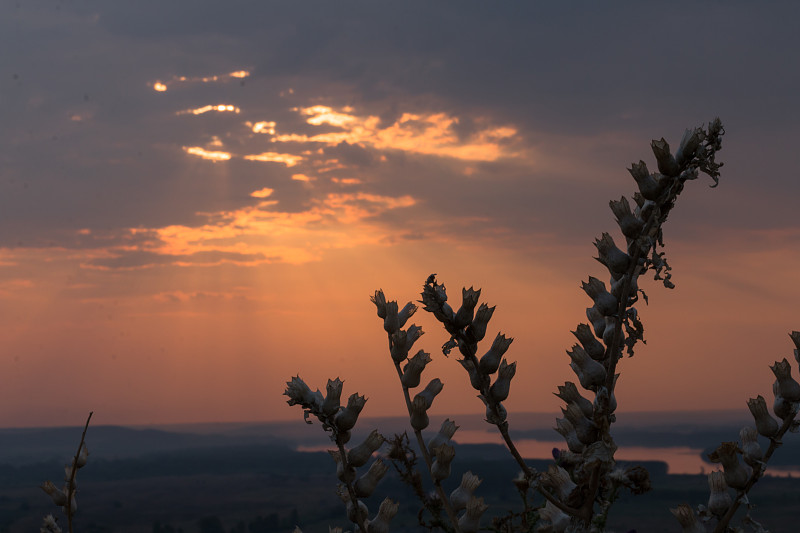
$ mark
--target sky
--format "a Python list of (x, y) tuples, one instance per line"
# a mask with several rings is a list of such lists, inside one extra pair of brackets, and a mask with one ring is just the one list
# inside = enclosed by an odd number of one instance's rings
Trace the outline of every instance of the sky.
[[(655, 166), (648, 142), (664, 137), (676, 148), (684, 130), (720, 117), (725, 125), (720, 185), (704, 177), (688, 184), (663, 231), (676, 289), (641, 279), (650, 305), (638, 304), (648, 343), (619, 365), (619, 411), (745, 409), (748, 397), (771, 396), (772, 362), (793, 356), (788, 332), (800, 328), (800, 220), (796, 213), (800, 190), (800, 37), (795, 28), (800, 6), (792, 2), (613, 2), (284, 2), (138, 1), (0, 1), (0, 427), (80, 425), (91, 410), (96, 424), (302, 420), (301, 409), (286, 405), (285, 382), (298, 374), (314, 389), (339, 376), (345, 392), (367, 395), (366, 416), (401, 415), (405, 409), (380, 319), (368, 297), (381, 287), (389, 299), (416, 301), (427, 275), (435, 272), (457, 305), (461, 287), (483, 288), (481, 300), (497, 307), (487, 337), (500, 332), (515, 339), (506, 357), (519, 363), (506, 407), (513, 412), (560, 412), (555, 386), (574, 379), (566, 352), (590, 302), (579, 286), (590, 276), (607, 277), (591, 243), (605, 230), (620, 237), (607, 203), (637, 189), (626, 168), (641, 159)], [(422, 379), (441, 378), (445, 385), (431, 412), (453, 414), (483, 412), (459, 363), (439, 351), (448, 336), (422, 309), (412, 319), (427, 333), (416, 343), (435, 359)]]

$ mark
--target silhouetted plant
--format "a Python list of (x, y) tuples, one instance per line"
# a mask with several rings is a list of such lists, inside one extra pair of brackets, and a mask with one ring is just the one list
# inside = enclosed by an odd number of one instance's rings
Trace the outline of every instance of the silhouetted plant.
[[(67, 517), (69, 533), (73, 533), (73, 518), (77, 508), (76, 494), (77, 490), (76, 474), (79, 469), (86, 465), (89, 453), (85, 441), (86, 434), (93, 412), (90, 412), (84, 427), (76, 454), (72, 458), (71, 462), (65, 465), (65, 483), (60, 490), (52, 481), (46, 481), (40, 486), (51, 498), (56, 506), (60, 506)], [(48, 514), (43, 520), (41, 528), (42, 533), (60, 533), (61, 529), (56, 519), (52, 514)]]
[[(508, 398), (517, 363), (504, 358), (513, 340), (498, 332), (488, 349), (479, 357), (478, 344), (483, 341), (495, 308), (479, 302), (481, 290), (463, 288), (457, 311), (449, 304), (446, 289), (432, 274), (424, 283), (420, 304), (438, 320), (451, 337), (442, 347), (443, 355), (458, 350), (470, 384), (484, 405), (486, 421), (496, 427), (522, 472), (514, 482), (523, 500), (523, 511), (496, 518), (491, 530), (571, 533), (604, 531), (609, 511), (622, 489), (638, 495), (651, 489), (648, 471), (641, 466), (619, 467), (615, 459), (616, 446), (611, 430), (615, 420), (617, 367), (624, 354), (632, 357), (637, 342), (643, 341), (644, 328), (635, 304), (648, 298), (637, 282), (648, 271), (667, 288), (673, 288), (670, 267), (663, 251), (663, 227), (686, 183), (705, 173), (718, 185), (720, 164), (715, 161), (725, 129), (717, 118), (704, 128), (687, 129), (674, 155), (663, 138), (650, 144), (659, 170), (651, 172), (643, 160), (628, 168), (639, 189), (631, 197), (609, 202), (626, 244), (621, 249), (607, 232), (595, 241), (599, 261), (609, 272), (608, 284), (591, 275), (581, 286), (593, 303), (585, 311), (589, 323), (580, 323), (573, 332), (578, 342), (567, 352), (577, 380), (557, 387), (556, 395), (566, 403), (555, 429), (566, 440), (564, 449), (554, 451), (555, 462), (541, 473), (527, 465), (510, 437), (508, 414), (503, 403)], [(421, 501), (420, 526), (462, 533), (478, 532), (486, 504), (478, 494), (481, 480), (468, 471), (457, 488), (447, 495), (441, 483), (449, 477), (455, 451), (450, 442), (458, 427), (449, 418), (427, 443), (422, 433), (429, 425), (428, 412), (444, 384), (436, 377), (420, 390), (424, 370), (432, 356), (421, 349), (409, 355), (423, 332), (416, 324), (403, 329), (418, 307), (409, 301), (402, 309), (379, 289), (371, 298), (387, 334), (389, 355), (398, 375), (413, 434), (435, 493), (426, 493), (408, 434), (394, 436), (386, 457)], [(788, 430), (798, 430), (797, 413), (800, 406), (800, 385), (791, 376), (790, 363), (785, 359), (771, 367), (775, 376), (773, 410), (780, 422), (771, 417), (762, 396), (747, 401), (756, 423), (740, 431), (740, 442), (725, 442), (708, 457), (724, 469), (709, 474), (709, 504), (693, 508), (686, 503), (671, 510), (686, 533), (707, 532), (706, 524), (713, 525), (715, 533), (744, 531), (729, 524), (740, 505), (748, 505), (747, 494), (766, 469), (766, 464)], [(312, 390), (297, 376), (287, 383), (288, 404), (303, 406), (306, 419), (316, 416), (339, 449), (332, 451), (341, 485), (339, 491), (350, 519), (360, 531), (384, 532), (398, 505), (387, 498), (373, 520), (360, 498), (370, 495), (386, 469), (379, 457), (366, 473), (357, 478), (357, 471), (380, 446), (377, 430), (370, 435), (371, 441), (348, 450), (344, 447), (366, 399), (354, 393), (345, 407), (340, 405), (341, 380), (328, 380), (327, 395)], [(747, 513), (741, 523), (759, 532), (767, 531)], [(800, 331), (790, 333), (800, 365)], [(760, 434), (771, 442), (763, 453), (756, 438)], [(368, 483), (369, 490), (358, 489)]]

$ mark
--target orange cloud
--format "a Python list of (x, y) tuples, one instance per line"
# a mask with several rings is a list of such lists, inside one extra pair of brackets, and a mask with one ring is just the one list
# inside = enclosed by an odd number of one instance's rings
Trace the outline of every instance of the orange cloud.
[(229, 152), (219, 151), (208, 151), (200, 147), (187, 147), (185, 146), (181, 148), (191, 155), (195, 155), (200, 157), (204, 159), (215, 161), (225, 161), (231, 159), (231, 155)]
[(383, 150), (399, 150), (414, 153), (447, 157), (468, 161), (495, 161), (501, 157), (513, 155), (504, 148), (503, 142), (513, 138), (518, 131), (510, 126), (488, 127), (478, 131), (465, 140), (460, 139), (455, 130), (459, 120), (444, 113), (426, 114), (405, 113), (388, 127), (381, 127), (381, 119), (376, 116), (358, 116), (352, 113), (352, 108), (346, 107), (338, 113), (329, 107), (318, 105), (306, 108), (297, 108), (298, 112), (309, 117), (305, 121), (314, 126), (329, 125), (339, 127), (342, 131), (309, 135), (292, 133), (277, 135), (273, 138), (273, 142), (323, 143), (333, 145), (343, 142), (368, 146)]
[(263, 152), (265, 153), (257, 154), (245, 155), (244, 159), (253, 161), (270, 162), (277, 162), (285, 164), (288, 168), (296, 165), (304, 159), (302, 156), (272, 152)]

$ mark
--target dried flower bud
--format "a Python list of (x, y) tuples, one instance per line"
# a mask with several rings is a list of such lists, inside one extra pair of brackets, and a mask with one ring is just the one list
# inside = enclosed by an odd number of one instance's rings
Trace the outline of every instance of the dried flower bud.
[(692, 508), (687, 504), (680, 504), (677, 508), (669, 510), (675, 517), (681, 525), (683, 533), (706, 533), (706, 529), (699, 521), (697, 516)]
[(610, 200), (610, 207), (623, 234), (630, 239), (634, 239), (638, 237), (641, 232), (644, 225), (643, 221), (638, 218), (632, 213), (630, 205), (627, 199), (623, 196), (619, 201)]
[(466, 508), (469, 502), (473, 497), (474, 492), (482, 482), (478, 476), (474, 475), (470, 470), (463, 474), (460, 485), (450, 494), (450, 501), (454, 511), (460, 511)]
[(51, 481), (45, 481), (41, 486), (42, 490), (43, 490), (50, 496), (56, 506), (65, 506), (67, 502), (67, 497), (66, 490), (62, 490), (57, 488)]
[(480, 519), (482, 515), (489, 507), (485, 504), (483, 498), (475, 498), (473, 497), (467, 505), (465, 513), (458, 519), (458, 526), (462, 533), (477, 533), (480, 527)]
[(741, 489), (745, 487), (750, 476), (751, 472), (750, 468), (743, 465), (739, 462), (737, 453), (738, 449), (735, 442), (723, 442), (718, 448), (708, 455), (710, 461), (716, 463), (721, 463), (723, 466), (726, 484), (735, 489)]
[(558, 386), (558, 393), (553, 393), (568, 404), (573, 403), (579, 406), (583, 414), (590, 420), (593, 416), (593, 405), (589, 400), (581, 396), (576, 386), (573, 382), (565, 382), (564, 386)]
[(519, 471), (516, 477), (512, 479), (512, 483), (513, 483), (519, 492), (525, 493), (531, 486), (530, 482), (524, 472)]
[(767, 408), (765, 399), (760, 394), (757, 398), (748, 400), (747, 404), (755, 420), (758, 433), (769, 438), (774, 437), (779, 432), (779, 424), (769, 414)]
[(338, 429), (343, 432), (348, 431), (354, 427), (357, 421), (359, 415), (364, 406), (367, 399), (355, 393), (349, 397), (347, 406), (335, 416), (335, 423)]
[(776, 380), (773, 384), (772, 388), (774, 395), (773, 411), (780, 420), (784, 420), (793, 415), (793, 410), (792, 403), (788, 401), (779, 394), (779, 382)]
[(292, 378), (290, 382), (286, 382), (287, 386), (286, 391), (283, 393), (290, 398), (287, 402), (289, 406), (298, 404), (306, 408), (310, 407), (313, 398), (313, 394), (311, 390), (299, 376), (297, 376)]
[(375, 519), (368, 522), (367, 527), (367, 533), (388, 533), (390, 521), (397, 514), (399, 507), (399, 502), (394, 502), (388, 498), (385, 498), (380, 505), (378, 513)]
[(571, 359), (570, 366), (578, 377), (582, 387), (589, 390), (605, 383), (606, 377), (606, 371), (602, 364), (589, 357), (589, 356), (580, 345), (576, 344), (572, 348), (572, 350), (567, 352)]
[(510, 390), (510, 386), (511, 380), (514, 376), (516, 371), (516, 362), (509, 365), (504, 358), (498, 370), (498, 375), (494, 383), (490, 388), (490, 395), (495, 402), (501, 402), (507, 400)]
[(578, 438), (575, 428), (571, 422), (565, 418), (563, 419), (556, 419), (557, 427), (553, 429), (563, 436), (570, 452), (578, 454), (582, 453), (585, 447), (583, 443)]
[(713, 471), (708, 474), (708, 481), (710, 492), (708, 503), (708, 510), (719, 519), (726, 513), (732, 504), (732, 499), (728, 491), (728, 487), (725, 481), (723, 472), (717, 471)]
[(435, 459), (431, 468), (431, 475), (434, 481), (441, 481), (449, 477), (451, 470), (451, 463), (455, 456), (455, 448), (449, 444), (442, 444), (434, 449)]
[[(658, 200), (663, 192), (664, 188), (660, 181), (654, 175), (650, 174), (645, 163), (640, 160), (638, 164), (634, 163), (628, 170), (637, 183), (642, 197), (647, 200), (654, 202)], [(642, 219), (648, 218), (642, 213), (639, 217)], [(639, 210), (643, 210), (644, 204), (641, 204)]]
[(370, 466), (367, 472), (356, 480), (354, 488), (357, 497), (369, 497), (374, 491), (378, 483), (385, 475), (388, 470), (388, 466), (378, 457)]
[(577, 326), (576, 331), (572, 332), (579, 341), (588, 355), (593, 359), (600, 361), (605, 357), (605, 348), (601, 342), (597, 340), (592, 333), (590, 326), (581, 323)]
[(667, 176), (677, 177), (680, 171), (680, 168), (675, 159), (670, 152), (669, 145), (663, 138), (657, 141), (653, 140), (651, 144), (652, 149), (657, 161), (659, 172)]
[(87, 447), (84, 442), (77, 457), (74, 461), (77, 467), (77, 468), (81, 468), (87, 464), (89, 452)]
[(564, 533), (569, 525), (570, 520), (569, 516), (554, 505), (549, 501), (547, 501), (544, 507), (539, 510), (539, 517), (544, 520), (550, 522), (550, 527), (545, 529), (541, 529), (541, 531), (548, 531), (554, 533)]
[(540, 479), (543, 485), (558, 496), (561, 501), (566, 501), (572, 492), (577, 486), (572, 480), (568, 472), (563, 468), (559, 466), (551, 464), (548, 468), (547, 472), (543, 472)]
[(443, 389), (443, 384), (439, 378), (435, 378), (428, 383), (428, 385), (422, 391), (415, 396), (415, 401), (417, 397), (418, 398), (423, 398), (425, 402), (426, 410), (431, 407), (434, 399)]
[(605, 331), (606, 325), (605, 317), (597, 310), (595, 306), (586, 309), (586, 315), (592, 325), (592, 327), (596, 336), (597, 337), (602, 339)]
[(343, 382), (338, 377), (334, 380), (328, 380), (326, 390), (327, 388), (327, 394), (322, 404), (321, 411), (328, 416), (335, 414), (340, 409), (340, 400), (343, 384)]
[(792, 331), (789, 335), (795, 345), (795, 348), (794, 352), (795, 358), (800, 366), (800, 331)]
[(342, 502), (346, 504), (347, 515), (349, 520), (354, 524), (358, 524), (368, 519), (369, 512), (368, 508), (364, 502), (359, 499), (356, 507), (351, 499), (348, 491), (344, 485), (339, 485), (337, 488), (337, 493), (342, 501)]
[(606, 346), (610, 346), (613, 344), (613, 340), (616, 330), (617, 321), (615, 317), (611, 317), (607, 316), (605, 319), (605, 326), (602, 338), (603, 342)]
[(583, 444), (591, 444), (597, 440), (597, 428), (594, 423), (583, 415), (580, 407), (571, 402), (566, 408), (562, 408), (562, 412), (567, 419), (571, 423), (574, 428), (578, 438)]
[(348, 463), (355, 467), (361, 467), (366, 463), (375, 451), (379, 449), (386, 439), (375, 428), (368, 436), (364, 442), (348, 451), (347, 455)]
[(470, 379), (470, 383), (474, 389), (479, 391), (482, 390), (482, 380), (487, 379), (486, 376), (479, 373), (475, 365), (471, 359), (461, 359), (457, 361), (467, 370)]
[(582, 281), (582, 288), (586, 293), (595, 303), (594, 307), (602, 316), (611, 316), (617, 313), (618, 302), (616, 298), (606, 290), (605, 284), (599, 279), (590, 276), (588, 283)]
[(740, 438), (743, 457), (745, 462), (752, 467), (760, 466), (763, 458), (763, 452), (757, 440), (757, 429), (747, 426), (740, 430)]
[(382, 289), (380, 289), (375, 291), (374, 296), (370, 297), (370, 300), (376, 305), (377, 309), (377, 314), (380, 319), (385, 319), (387, 315), (386, 305), (387, 303)]
[(454, 325), (455, 314), (449, 304), (447, 304), (447, 297), (446, 290), (444, 285), (439, 285), (435, 280), (435, 275), (432, 274), (426, 281), (421, 294), (424, 310), (433, 313), (436, 319), (443, 324), (449, 333), (454, 334), (459, 330)]
[(513, 341), (513, 338), (507, 338), (502, 334), (498, 333), (490, 348), (480, 360), (478, 366), (479, 371), (484, 374), (491, 374), (497, 371), (503, 356)]
[(420, 338), (423, 333), (422, 328), (413, 324), (406, 330), (399, 330), (391, 335), (391, 345), (390, 354), (394, 362), (399, 363), (403, 362), (408, 356), (408, 354), (414, 343)]
[(429, 418), (427, 414), (428, 405), (425, 398), (418, 395), (414, 397), (411, 403), (410, 423), (413, 428), (420, 431), (426, 428), (429, 424)]
[(355, 479), (357, 472), (353, 465), (348, 465), (345, 469), (345, 467), (340, 450), (328, 450), (329, 454), (336, 463), (337, 467), (337, 478), (344, 483), (350, 483)]
[(486, 421), (491, 424), (498, 425), (502, 424), (507, 418), (507, 411), (501, 403), (494, 403), (489, 401), (482, 395), (478, 395), (478, 399), (479, 397), (486, 407)]
[(604, 232), (600, 239), (596, 239), (594, 243), (598, 251), (599, 255), (596, 259), (607, 267), (612, 275), (616, 278), (621, 277), (627, 270), (630, 264), (631, 260), (628, 254), (619, 249), (614, 242), (610, 234)]
[(458, 428), (454, 422), (447, 418), (442, 424), (438, 433), (428, 441), (427, 446), (428, 450), (432, 453), (435, 448), (450, 441)]
[(484, 303), (480, 304), (472, 322), (465, 330), (468, 342), (476, 343), (482, 340), (485, 336), (488, 324), (492, 316), (496, 306), (489, 307)]
[(459, 328), (464, 328), (473, 322), (474, 310), (480, 296), (481, 291), (479, 288), (476, 292), (471, 286), (469, 289), (465, 288), (462, 289), (462, 304), (455, 316), (454, 321), (455, 326)]
[(403, 368), (403, 374), (401, 378), (401, 382), (405, 388), (414, 388), (420, 385), (421, 374), (427, 364), (432, 361), (430, 355), (422, 350), (416, 353)]
[(791, 366), (785, 357), (781, 362), (776, 362), (770, 367), (778, 380), (778, 390), (780, 395), (786, 400), (790, 402), (800, 402), (800, 384), (791, 377)]
[(47, 514), (43, 519), (42, 525), (40, 527), (40, 533), (62, 533), (62, 529), (58, 526), (56, 518), (51, 514)]
[(701, 128), (686, 129), (675, 156), (675, 159), (678, 165), (682, 167), (689, 163), (696, 153), (701, 144), (705, 139), (705, 134)]

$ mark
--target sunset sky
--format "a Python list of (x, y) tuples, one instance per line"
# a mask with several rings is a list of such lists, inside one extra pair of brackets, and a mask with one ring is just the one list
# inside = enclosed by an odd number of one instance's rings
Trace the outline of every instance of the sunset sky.
[[(366, 416), (399, 415), (405, 409), (381, 324), (368, 297), (379, 287), (401, 304), (416, 299), (427, 276), (435, 271), (457, 305), (462, 285), (483, 288), (482, 300), (497, 306), (488, 337), (500, 331), (516, 339), (506, 356), (519, 363), (507, 409), (558, 413), (556, 386), (574, 378), (566, 352), (590, 302), (579, 286), (589, 275), (607, 278), (592, 243), (604, 230), (619, 235), (607, 202), (636, 190), (626, 167), (642, 158), (654, 167), (649, 141), (663, 136), (676, 148), (684, 130), (720, 116), (726, 126), (719, 188), (704, 176), (688, 185), (665, 228), (666, 249), (677, 288), (671, 291), (649, 279), (640, 281), (651, 303), (640, 306), (647, 344), (620, 364), (619, 411), (745, 409), (747, 397), (771, 396), (772, 361), (793, 357), (788, 331), (800, 328), (800, 35), (796, 30), (800, 6), (792, 2), (372, 2), (0, 1), (0, 426), (79, 425), (93, 409), (97, 425), (302, 419), (282, 394), (287, 380), (298, 374), (315, 389), (337, 375), (345, 381), (345, 392), (367, 395)], [(427, 332), (417, 344), (435, 358), (423, 377), (446, 383), (431, 412), (453, 414), (483, 411), (455, 357), (444, 359), (439, 348), (448, 336), (421, 310), (412, 319)]]

